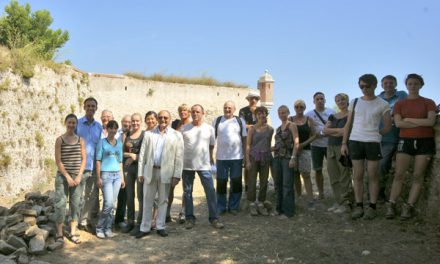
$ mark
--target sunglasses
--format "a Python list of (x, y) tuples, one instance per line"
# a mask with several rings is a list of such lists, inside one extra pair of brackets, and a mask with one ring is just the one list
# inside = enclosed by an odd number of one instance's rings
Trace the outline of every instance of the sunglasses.
[(371, 88), (371, 85), (359, 85), (360, 89), (366, 89)]
[(301, 105), (296, 105), (298, 106), (294, 106), (294, 108), (299, 109), (305, 109), (305, 107)]

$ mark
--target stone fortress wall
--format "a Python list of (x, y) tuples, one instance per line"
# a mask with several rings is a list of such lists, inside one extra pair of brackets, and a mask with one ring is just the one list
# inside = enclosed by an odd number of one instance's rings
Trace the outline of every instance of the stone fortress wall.
[[(54, 145), (56, 138), (64, 132), (64, 117), (69, 113), (75, 113), (79, 117), (84, 115), (82, 103), (85, 98), (92, 96), (99, 100), (98, 110), (95, 116), (99, 121), (101, 111), (105, 109), (111, 110), (115, 114), (115, 119), (119, 122), (123, 115), (138, 112), (143, 115), (150, 110), (158, 111), (164, 109), (169, 110), (173, 118), (177, 117), (177, 107), (183, 103), (190, 105), (198, 103), (204, 106), (206, 114), (206, 121), (210, 123), (217, 116), (222, 115), (224, 101), (231, 100), (236, 103), (238, 116), (238, 109), (247, 105), (246, 97), (251, 89), (169, 83), (139, 80), (122, 75), (98, 74), (87, 74), (71, 67), (64, 69), (59, 74), (50, 69), (37, 66), (34, 78), (24, 79), (10, 72), (4, 72), (0, 73), (0, 197), (10, 197), (48, 183), (54, 178)], [(51, 173), (46, 172), (51, 169)]]

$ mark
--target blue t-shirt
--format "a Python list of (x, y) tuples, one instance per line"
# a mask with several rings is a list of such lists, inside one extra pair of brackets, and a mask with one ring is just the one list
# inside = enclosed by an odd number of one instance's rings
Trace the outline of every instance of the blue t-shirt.
[[(396, 91), (394, 95), (389, 98), (385, 98), (385, 92), (383, 92), (378, 96), (381, 98), (385, 100), (389, 105), (391, 110), (390, 112), (390, 116), (393, 112), (393, 108), (396, 102), (397, 102), (404, 99), (408, 96), (406, 92), (404, 91)], [(382, 142), (395, 143), (397, 144), (399, 139), (399, 128), (397, 128), (394, 122), (393, 120), (391, 130), (386, 134), (382, 136)], [(384, 127), (383, 120), (382, 120), (380, 124), (380, 129)]]
[(109, 172), (120, 171), (120, 163), (122, 163), (123, 155), (122, 147), (122, 143), (120, 140), (116, 140), (116, 145), (114, 146), (109, 143), (106, 138), (99, 140), (96, 150), (96, 160), (101, 161), (101, 171), (105, 171)]

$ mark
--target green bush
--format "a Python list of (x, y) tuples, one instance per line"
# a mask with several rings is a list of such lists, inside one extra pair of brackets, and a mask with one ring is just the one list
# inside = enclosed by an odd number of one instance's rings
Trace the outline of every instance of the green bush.
[(36, 144), (39, 149), (40, 147), (40, 149), (44, 147), (44, 139), (42, 135), (38, 130), (35, 135)]

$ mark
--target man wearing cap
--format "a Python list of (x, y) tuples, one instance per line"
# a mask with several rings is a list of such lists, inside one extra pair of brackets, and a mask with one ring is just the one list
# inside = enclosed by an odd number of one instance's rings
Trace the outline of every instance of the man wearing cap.
[[(259, 92), (257, 91), (250, 91), (246, 97), (247, 101), (248, 99), (249, 105), (245, 107), (240, 109), (239, 113), (239, 117), (245, 120), (247, 130), (252, 126), (256, 124), (257, 120), (255, 114), (255, 110), (257, 107), (258, 102), (261, 98)], [(247, 191), (248, 187), (248, 170), (244, 170), (245, 191)]]
[(323, 131), (324, 127), (330, 115), (335, 114), (335, 110), (324, 107), (326, 102), (324, 93), (320, 92), (316, 92), (313, 97), (313, 100), (316, 108), (310, 111), (305, 115), (313, 120), (314, 130), (316, 133), (316, 138), (311, 144), (312, 167), (315, 172), (316, 183), (319, 193), (319, 199), (324, 199), (324, 188), (322, 168), (323, 168), (323, 161), (326, 156), (327, 151), (328, 139), (325, 135)]

